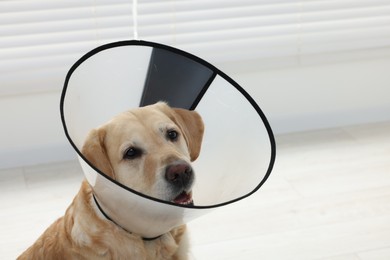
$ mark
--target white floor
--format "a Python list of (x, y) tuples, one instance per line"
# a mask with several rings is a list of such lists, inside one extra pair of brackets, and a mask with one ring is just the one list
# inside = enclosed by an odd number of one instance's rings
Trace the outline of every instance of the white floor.
[[(252, 196), (240, 202), (219, 209), (189, 224), (192, 240), (192, 255), (194, 259), (243, 259), (352, 260), (390, 260), (390, 122), (377, 124), (292, 134), (277, 136), (278, 151), (275, 168), (270, 178), (260, 190)], [(4, 170), (0, 170), (0, 259), (13, 259), (34, 241), (50, 223), (62, 214), (78, 190), (83, 175), (76, 161), (55, 164)]]

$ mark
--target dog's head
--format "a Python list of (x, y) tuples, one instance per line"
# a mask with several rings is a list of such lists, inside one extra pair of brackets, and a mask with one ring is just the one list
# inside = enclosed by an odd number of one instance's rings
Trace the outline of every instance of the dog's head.
[(186, 205), (192, 203), (192, 186), (195, 178), (194, 171), (190, 163), (199, 156), (204, 129), (201, 117), (195, 112), (182, 109), (174, 109), (161, 102), (156, 104), (128, 111), (117, 116), (102, 126), (90, 132), (81, 151), (88, 161), (101, 171), (122, 184), (147, 195), (164, 200)]

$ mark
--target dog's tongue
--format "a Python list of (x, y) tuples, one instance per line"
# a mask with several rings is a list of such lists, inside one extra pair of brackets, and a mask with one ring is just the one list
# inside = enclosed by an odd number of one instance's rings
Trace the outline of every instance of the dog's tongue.
[(189, 194), (183, 191), (183, 192), (176, 197), (173, 201), (174, 203), (179, 204), (188, 205), (192, 203), (192, 198), (191, 194)]

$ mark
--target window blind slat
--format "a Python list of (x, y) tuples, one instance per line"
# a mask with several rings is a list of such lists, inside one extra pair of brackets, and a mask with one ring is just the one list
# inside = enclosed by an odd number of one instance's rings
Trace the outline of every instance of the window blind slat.
[(189, 0), (185, 1), (173, 1), (167, 2), (159, 1), (148, 3), (150, 2), (138, 1), (139, 9), (140, 13), (148, 14), (152, 14), (171, 13), (175, 12), (175, 14), (190, 11), (196, 11), (200, 12), (202, 11), (217, 10), (219, 11), (224, 9), (235, 8), (260, 5), (265, 8), (269, 8), (271, 6), (276, 6), (278, 7), (291, 4), (295, 4), (298, 2), (295, 0), (239, 0), (241, 1), (233, 0), (216, 0), (212, 1), (206, 0)]
[(390, 8), (390, 4), (386, 5), (373, 7), (369, 8), (359, 9), (354, 9), (332, 10), (321, 10), (321, 9), (309, 12), (304, 12), (301, 16), (302, 22), (330, 21), (339, 20), (341, 21), (349, 19), (361, 19), (373, 17), (378, 17), (382, 16), (386, 17), (389, 16)]
[[(267, 17), (287, 15), (285, 16), (297, 15), (297, 13), (300, 9), (300, 5), (296, 3), (293, 3), (280, 6), (264, 6), (260, 5), (246, 6), (238, 6), (230, 8), (223, 8), (216, 10), (211, 9), (199, 11), (191, 9), (180, 12), (174, 15), (170, 12), (165, 13), (163, 12), (150, 14), (150, 13), (140, 11), (140, 20), (144, 26), (157, 24), (163, 22), (174, 21), (182, 23), (198, 21), (198, 22), (205, 21), (211, 23), (220, 19), (226, 20), (234, 18), (238, 18), (251, 17), (261, 19), (267, 19)], [(245, 16), (239, 15), (245, 12)]]
[(379, 7), (388, 5), (390, 3), (386, 0), (368, 0), (370, 1), (364, 0), (312, 0), (308, 1), (300, 1), (304, 12), (309, 11), (314, 11), (318, 12), (319, 11), (336, 10), (353, 9), (365, 9), (375, 7)]

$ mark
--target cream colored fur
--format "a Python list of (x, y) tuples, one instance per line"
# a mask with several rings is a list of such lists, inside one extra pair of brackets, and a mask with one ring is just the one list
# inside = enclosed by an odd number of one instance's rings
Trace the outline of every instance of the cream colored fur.
[[(83, 155), (94, 165), (109, 176), (124, 184), (151, 196), (170, 201), (175, 195), (166, 190), (168, 184), (162, 180), (162, 170), (165, 165), (177, 160), (190, 162), (196, 159), (199, 155), (203, 133), (203, 124), (199, 115), (195, 112), (179, 109), (172, 109), (162, 102), (155, 105), (129, 111), (118, 115), (106, 124), (92, 131), (88, 137), (82, 150)], [(97, 207), (93, 199), (93, 191), (89, 184), (84, 180), (78, 193), (64, 215), (55, 222), (40, 236), (36, 242), (17, 259), (134, 259), (138, 260), (147, 259), (170, 259), (174, 260), (187, 259), (188, 243), (185, 225), (176, 227), (155, 240), (147, 241), (143, 240), (141, 236), (127, 232), (123, 229), (104, 217)], [(140, 145), (145, 153), (136, 160), (123, 160), (123, 154), (130, 145)], [(179, 139), (174, 142), (167, 141), (165, 135), (169, 128), (179, 132)]]

